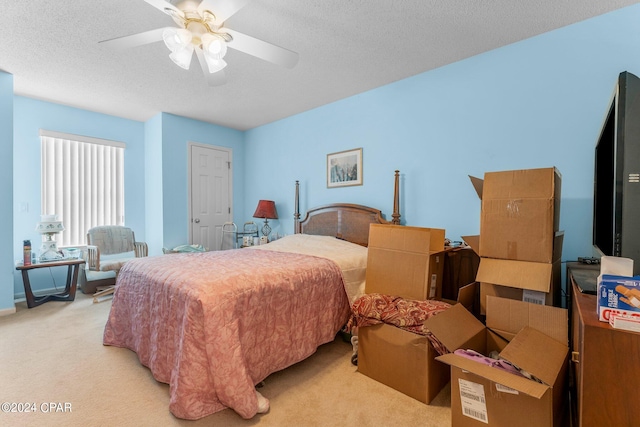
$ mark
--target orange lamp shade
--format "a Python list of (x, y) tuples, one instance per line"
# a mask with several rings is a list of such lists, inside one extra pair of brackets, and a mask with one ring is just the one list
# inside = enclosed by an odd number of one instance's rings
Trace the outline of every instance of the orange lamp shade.
[(275, 202), (270, 200), (259, 200), (258, 205), (253, 216), (255, 218), (274, 219), (278, 219), (278, 217), (276, 209)]

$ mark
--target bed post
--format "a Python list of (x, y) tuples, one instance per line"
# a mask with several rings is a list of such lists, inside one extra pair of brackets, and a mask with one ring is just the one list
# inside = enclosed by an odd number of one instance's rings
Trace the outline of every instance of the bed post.
[(297, 179), (295, 182), (295, 191), (294, 214), (294, 234), (298, 234), (301, 232), (300, 228), (300, 224), (299, 201), (299, 182)]
[(395, 170), (394, 191), (394, 201), (393, 205), (392, 224), (400, 225), (400, 221), (399, 202), (399, 170)]

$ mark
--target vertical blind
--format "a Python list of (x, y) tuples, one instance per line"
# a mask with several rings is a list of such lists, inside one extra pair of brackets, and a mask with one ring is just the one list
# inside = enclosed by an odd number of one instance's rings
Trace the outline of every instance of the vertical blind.
[(41, 213), (47, 215), (56, 214), (66, 229), (55, 237), (59, 246), (74, 246), (86, 244), (86, 232), (93, 227), (103, 225), (124, 225), (124, 143), (88, 137), (41, 130), (41, 174), (42, 178)]

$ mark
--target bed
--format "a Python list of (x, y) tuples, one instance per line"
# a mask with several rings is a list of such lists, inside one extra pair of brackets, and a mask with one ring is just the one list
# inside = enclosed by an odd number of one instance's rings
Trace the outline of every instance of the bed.
[[(399, 223), (398, 202), (398, 174), (396, 170), (392, 221), (387, 221), (379, 210), (355, 204), (332, 204), (309, 210), (304, 219), (300, 220), (297, 181), (294, 220), (295, 235), (255, 249), (165, 255), (131, 260), (119, 272), (111, 309), (104, 332), (103, 344), (134, 350), (143, 365), (148, 367), (156, 380), (169, 384), (170, 396), (169, 410), (178, 418), (196, 420), (230, 407), (246, 420), (268, 409), (268, 402), (254, 387), (271, 374), (307, 358), (322, 344), (332, 341), (350, 317), (350, 302), (359, 295), (364, 271), (355, 258), (366, 256), (369, 223)], [(327, 252), (349, 254), (346, 260)], [(320, 252), (312, 251), (315, 244)]]

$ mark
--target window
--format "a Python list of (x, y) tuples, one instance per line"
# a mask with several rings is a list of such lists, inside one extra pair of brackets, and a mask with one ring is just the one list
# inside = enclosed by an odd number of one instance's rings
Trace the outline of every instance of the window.
[(124, 143), (88, 137), (41, 130), (41, 175), (42, 179), (41, 214), (56, 214), (66, 229), (55, 237), (59, 246), (76, 246), (86, 244), (86, 232), (93, 227), (103, 225), (124, 225)]

